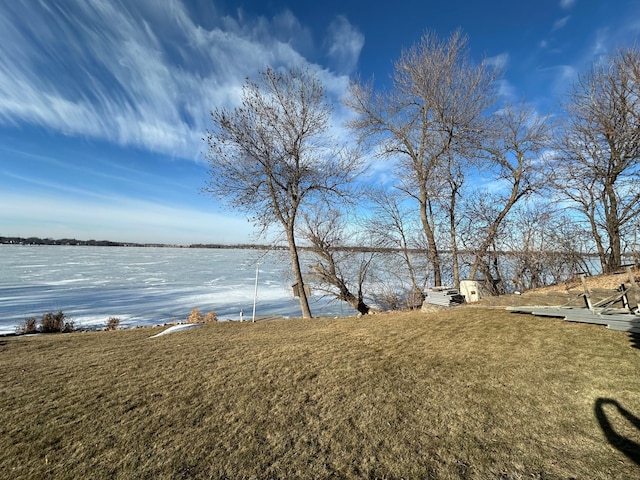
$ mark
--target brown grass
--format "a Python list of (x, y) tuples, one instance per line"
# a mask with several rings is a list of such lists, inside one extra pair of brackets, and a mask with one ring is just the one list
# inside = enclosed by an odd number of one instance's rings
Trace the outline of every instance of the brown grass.
[[(628, 288), (630, 285), (629, 274), (625, 271), (621, 271), (616, 273), (588, 276), (585, 279), (588, 289), (599, 289), (616, 290), (621, 284), (625, 284)], [(575, 277), (560, 284), (554, 285), (533, 290), (532, 292), (537, 292), (539, 293), (560, 291), (582, 293), (584, 290), (582, 282), (580, 277)], [(640, 284), (640, 269), (637, 267), (632, 267), (632, 273), (636, 284)]]
[(440, 314), (402, 313), (360, 318), (211, 323), (203, 327), (150, 339), (160, 328), (77, 333), (61, 336), (9, 337), (0, 340), (2, 383), (0, 404), (0, 477), (19, 479), (48, 478), (414, 478), (471, 479), (640, 478), (640, 459), (634, 453), (640, 442), (640, 350), (632, 348), (628, 335), (598, 327), (480, 308), (458, 308)]

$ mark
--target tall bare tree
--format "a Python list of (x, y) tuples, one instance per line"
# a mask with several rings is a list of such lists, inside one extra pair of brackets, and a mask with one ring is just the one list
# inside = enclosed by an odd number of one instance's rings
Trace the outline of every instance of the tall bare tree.
[(626, 228), (635, 227), (640, 213), (640, 89), (638, 73), (640, 69), (640, 52), (636, 49), (628, 49), (617, 53), (593, 66), (590, 72), (577, 80), (566, 102), (567, 116), (557, 142), (558, 155), (554, 160), (554, 185), (560, 194), (560, 201), (564, 201), (585, 220), (597, 249), (602, 271), (609, 272), (617, 270), (622, 264), (622, 240)]
[(399, 163), (400, 188), (417, 201), (428, 248), (428, 255), (433, 271), (434, 285), (442, 285), (441, 259), (437, 243), (436, 220), (434, 214), (434, 195), (440, 195), (447, 190), (447, 182), (439, 174), (439, 165), (447, 162), (453, 152), (466, 156), (484, 130), (484, 112), (494, 101), (492, 85), (496, 72), (489, 67), (472, 63), (466, 50), (467, 38), (458, 30), (445, 41), (440, 41), (434, 33), (426, 33), (417, 44), (403, 52), (394, 66), (393, 85), (389, 91), (375, 94), (372, 83), (353, 83), (346, 103), (359, 116), (348, 124), (359, 133), (361, 140), (367, 139), (375, 142), (381, 157), (397, 159)]
[(331, 104), (327, 101), (320, 79), (307, 70), (293, 69), (281, 71), (270, 68), (260, 73), (258, 82), (247, 80), (243, 87), (241, 105), (233, 109), (217, 108), (211, 112), (213, 129), (207, 132), (208, 151), (205, 156), (209, 163), (210, 178), (205, 191), (222, 200), (231, 207), (249, 214), (256, 225), (261, 227), (263, 233), (274, 224), (280, 226), (287, 239), (293, 272), (299, 288), (302, 316), (307, 319), (312, 316), (304, 286), (296, 236), (296, 223), (301, 210), (318, 201), (326, 201), (328, 197), (343, 194), (358, 166), (358, 161), (330, 136)]
[(494, 247), (499, 233), (511, 211), (518, 202), (542, 187), (542, 153), (549, 147), (550, 133), (547, 119), (538, 116), (532, 108), (524, 106), (517, 107), (507, 106), (493, 115), (493, 133), (485, 147), (486, 155), (481, 159), (480, 168), (488, 172), (494, 184), (493, 192), (484, 190), (477, 193), (486, 206), (477, 209), (473, 216), (478, 221), (472, 221), (471, 225), (475, 232), (473, 236), (469, 235), (470, 239), (477, 238), (482, 240), (472, 248), (475, 258), (470, 270), (469, 277), (474, 279), (478, 269), (482, 272), (490, 285), (495, 285), (490, 273), (490, 263), (495, 257), (488, 258), (487, 254), (490, 248)]

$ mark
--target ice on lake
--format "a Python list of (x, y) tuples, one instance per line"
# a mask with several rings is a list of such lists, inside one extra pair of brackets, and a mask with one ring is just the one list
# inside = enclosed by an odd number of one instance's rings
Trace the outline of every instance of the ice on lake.
[[(122, 326), (153, 325), (185, 320), (194, 307), (205, 313), (214, 309), (221, 320), (238, 320), (243, 309), (245, 319), (251, 318), (257, 263), (259, 267), (256, 315), (281, 315), (287, 317), (300, 317), (300, 305), (291, 290), (292, 278), (287, 254), (279, 251), (232, 249), (208, 249), (135, 247), (45, 246), (0, 245), (0, 334), (14, 333), (16, 326), (29, 317), (61, 310), (79, 326), (104, 326), (109, 317), (120, 317)], [(310, 301), (314, 316), (351, 315), (355, 313), (350, 307), (313, 296)]]

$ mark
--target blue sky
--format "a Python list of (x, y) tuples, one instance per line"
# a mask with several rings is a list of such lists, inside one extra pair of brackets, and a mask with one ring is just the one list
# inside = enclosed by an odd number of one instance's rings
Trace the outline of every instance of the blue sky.
[[(0, 235), (188, 244), (195, 243), (246, 243), (255, 241), (254, 230), (247, 220), (226, 210), (200, 191), (207, 179), (207, 166), (202, 157), (205, 146), (201, 139), (210, 125), (209, 112), (215, 107), (230, 107), (237, 103), (243, 80), (268, 66), (308, 66), (322, 78), (330, 98), (336, 101), (345, 93), (350, 77), (375, 78), (376, 86), (387, 86), (393, 62), (428, 29), (444, 38), (459, 26), (468, 36), (472, 58), (503, 66), (505, 72), (498, 89), (504, 98), (516, 101), (526, 99), (540, 114), (555, 114), (562, 95), (580, 72), (585, 73), (593, 61), (619, 47), (633, 45), (640, 32), (640, 0), (550, 0), (528, 1), (500, 0), (323, 1), (135, 0), (26, 0), (0, 3)], [(334, 117), (337, 133), (349, 113), (336, 102)]]

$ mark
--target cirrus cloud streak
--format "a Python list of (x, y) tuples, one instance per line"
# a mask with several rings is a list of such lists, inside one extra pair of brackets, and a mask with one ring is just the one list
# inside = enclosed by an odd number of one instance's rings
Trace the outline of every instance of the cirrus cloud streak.
[(288, 9), (272, 18), (257, 17), (250, 19), (239, 13), (237, 18), (217, 14), (208, 26), (201, 25), (181, 0), (158, 2), (148, 0), (126, 3), (115, 0), (69, 0), (45, 2), (7, 2), (0, 6), (0, 124), (7, 126), (37, 126), (69, 136), (83, 136), (107, 141), (115, 144), (183, 158), (197, 158), (202, 147), (201, 139), (208, 125), (208, 113), (212, 108), (231, 106), (238, 103), (242, 81), (265, 67), (307, 66), (321, 74), (330, 96), (340, 97), (348, 85), (347, 70), (354, 69), (364, 38), (343, 16), (338, 18), (324, 47), (342, 72), (325, 70), (304, 57), (314, 48), (311, 34)]

